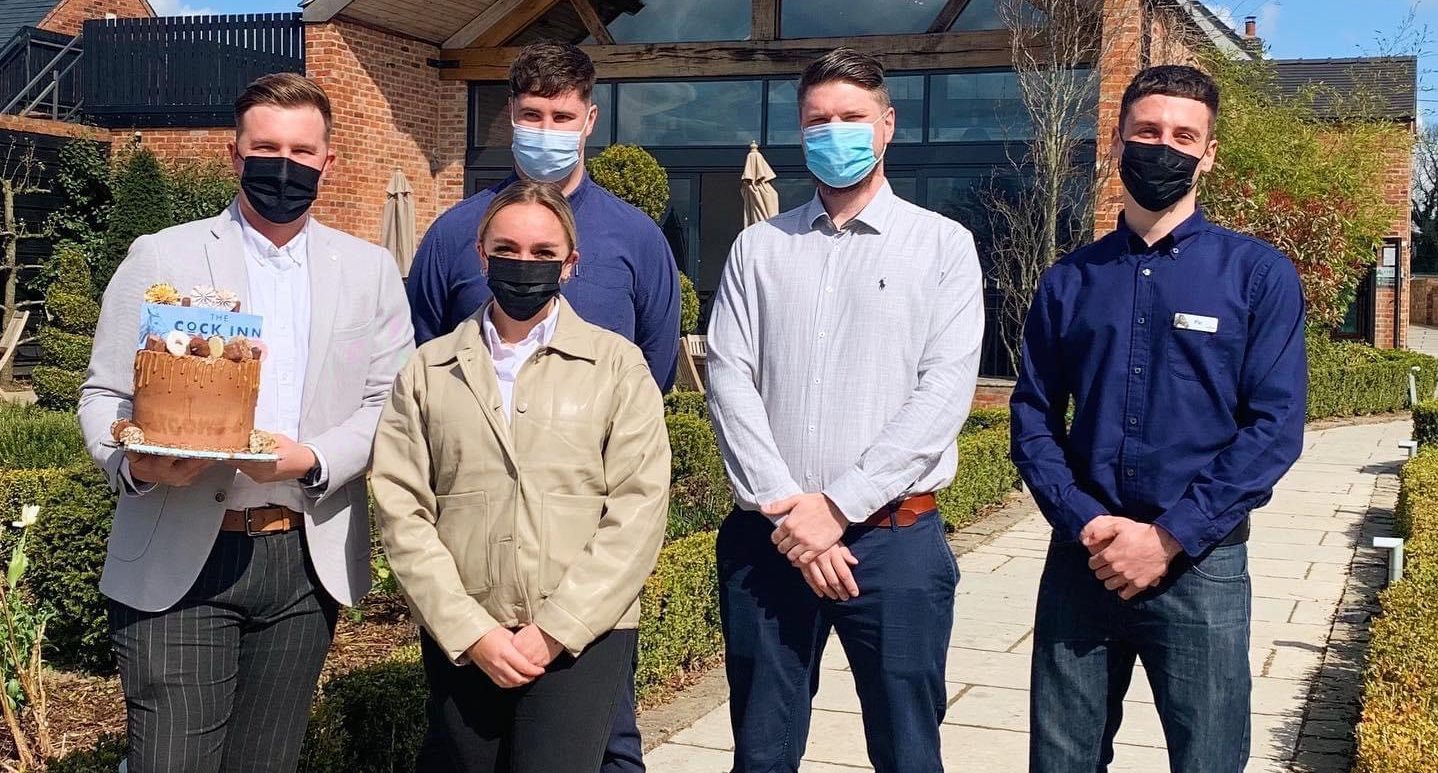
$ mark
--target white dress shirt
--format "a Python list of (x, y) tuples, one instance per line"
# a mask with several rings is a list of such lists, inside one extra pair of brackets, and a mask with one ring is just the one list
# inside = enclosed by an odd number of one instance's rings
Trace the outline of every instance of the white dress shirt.
[(482, 319), (482, 326), (486, 343), (489, 349), (493, 362), (506, 420), (512, 421), (513, 388), (521, 369), (541, 346), (547, 346), (552, 339), (557, 326), (558, 314), (558, 304), (552, 301), (545, 318), (528, 333), (525, 338), (513, 345), (503, 342), (492, 320), (494, 304), (490, 304)]
[(730, 253), (713, 307), (708, 334), (708, 401), (738, 505), (751, 510), (800, 493), (823, 492), (851, 522), (859, 522), (903, 496), (937, 491), (951, 483), (957, 464), (956, 438), (967, 417), (975, 390), (984, 322), (983, 280), (971, 233), (957, 223), (898, 198), (887, 183), (858, 216), (837, 230), (818, 196), (805, 205), (742, 231)]
[[(277, 247), (242, 217), (241, 222), (248, 280), (248, 297), (242, 311), (262, 317), (264, 357), (261, 363), (260, 386), (255, 421), (256, 428), (298, 440), (303, 392), (309, 353), (311, 295), (308, 265), (308, 226), (283, 247)], [(231, 509), (280, 505), (303, 512), (307, 495), (298, 481), (258, 484), (242, 474), (237, 474), (229, 499)]]

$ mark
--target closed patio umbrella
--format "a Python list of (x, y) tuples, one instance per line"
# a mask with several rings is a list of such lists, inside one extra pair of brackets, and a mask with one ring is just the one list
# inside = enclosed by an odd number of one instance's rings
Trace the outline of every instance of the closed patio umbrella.
[(771, 183), (777, 176), (759, 151), (756, 143), (752, 141), (741, 179), (741, 196), (744, 206), (744, 223), (746, 227), (773, 217), (778, 213), (779, 204), (777, 191)]
[(402, 275), (407, 277), (416, 249), (415, 216), (412, 188), (402, 171), (396, 168), (387, 188), (387, 196), (383, 214), (381, 242), (394, 256)]

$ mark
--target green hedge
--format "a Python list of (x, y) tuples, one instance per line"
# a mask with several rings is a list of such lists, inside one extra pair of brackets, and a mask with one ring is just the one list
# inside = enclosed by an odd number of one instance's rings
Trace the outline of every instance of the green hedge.
[(952, 484), (938, 494), (940, 513), (949, 529), (957, 530), (972, 523), (988, 508), (1003, 503), (1019, 484), (1019, 474), (1009, 458), (1010, 443), (1007, 410), (989, 409), (972, 415), (964, 433), (958, 439), (958, 471)]
[(1438, 382), (1438, 360), (1425, 354), (1403, 350), (1383, 350), (1356, 344), (1332, 341), (1321, 335), (1311, 335), (1308, 339), (1309, 369), (1308, 420), (1395, 412), (1409, 407), (1408, 376), (1411, 367), (1420, 367), (1417, 382), (1420, 400), (1431, 396)]
[(703, 532), (674, 541), (663, 548), (655, 571), (646, 582), (642, 596), (638, 669), (635, 682), (641, 698), (662, 687), (677, 676), (711, 659), (722, 650), (718, 603), (718, 586), (715, 552), (716, 532)]
[(89, 335), (66, 332), (56, 327), (45, 327), (38, 335), (42, 362), (62, 370), (83, 374), (87, 370), (94, 339)]
[(1414, 429), (1412, 437), (1422, 446), (1430, 446), (1438, 444), (1438, 399), (1427, 399), (1414, 406), (1412, 412)]
[(705, 397), (702, 393), (696, 391), (676, 389), (665, 396), (664, 401), (666, 415), (675, 414), (685, 414), (707, 420), (709, 415)]
[(91, 296), (77, 292), (69, 292), (59, 287), (57, 283), (48, 294), (46, 300), (46, 309), (52, 320), (53, 326), (69, 332), (85, 334), (93, 333), (98, 323), (100, 312), (100, 306)]
[(665, 416), (673, 458), (669, 518), (665, 539), (673, 540), (696, 532), (715, 529), (731, 507), (732, 497), (713, 429), (707, 420), (688, 413), (676, 413)]
[(1360, 773), (1431, 773), (1438, 750), (1438, 452), (1427, 450), (1405, 465), (1402, 472), (1397, 516), (1399, 533), (1407, 539), (1405, 577), (1380, 594), (1381, 615), (1372, 619), (1364, 688), (1363, 713), (1356, 729), (1357, 755), (1354, 770)]
[(79, 393), (85, 378), (85, 370), (68, 370), (54, 365), (43, 364), (34, 366), (31, 375), (32, 387), (37, 396), (37, 404), (45, 409), (59, 411), (73, 411), (78, 403)]
[(697, 332), (701, 314), (701, 305), (692, 281), (687, 275), (681, 272), (679, 276), (680, 286), (680, 334), (689, 335)]
[(33, 469), (69, 466), (88, 462), (88, 456), (76, 417), (72, 413), (48, 411), (38, 407), (0, 402), (0, 470)]

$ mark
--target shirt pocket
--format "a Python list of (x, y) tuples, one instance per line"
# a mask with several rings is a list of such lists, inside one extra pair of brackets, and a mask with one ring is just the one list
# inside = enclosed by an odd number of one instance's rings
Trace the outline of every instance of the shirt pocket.
[(1225, 334), (1220, 322), (1220, 332), (1212, 332), (1174, 328), (1169, 331), (1168, 342), (1168, 364), (1174, 375), (1184, 380), (1208, 383), (1214, 383), (1230, 376), (1232, 371), (1231, 336)]
[(467, 592), (474, 593), (488, 589), (493, 584), (490, 569), (488, 538), (489, 531), (487, 494), (483, 491), (462, 494), (440, 495), (436, 497), (438, 511), (436, 528), (440, 541), (451, 555)]
[(540, 595), (547, 598), (559, 585), (570, 567), (580, 559), (585, 549), (597, 531), (607, 497), (545, 493), (543, 497), (541, 533), (543, 542), (540, 559)]

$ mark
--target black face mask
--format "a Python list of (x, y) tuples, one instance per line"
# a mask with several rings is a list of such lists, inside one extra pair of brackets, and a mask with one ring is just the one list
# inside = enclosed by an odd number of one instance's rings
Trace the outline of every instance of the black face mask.
[(1163, 143), (1153, 144), (1128, 140), (1121, 160), (1120, 176), (1125, 187), (1138, 205), (1151, 212), (1159, 212), (1167, 209), (1182, 200), (1194, 186), (1196, 172), (1201, 159), (1178, 151)]
[(267, 221), (278, 224), (290, 223), (304, 215), (312, 205), (317, 195), (321, 171), (283, 157), (250, 156), (244, 159), (241, 187), (254, 210)]
[(487, 282), (496, 302), (507, 316), (518, 321), (525, 321), (535, 317), (559, 292), (564, 261), (536, 260), (530, 261), (490, 256), (488, 260)]

